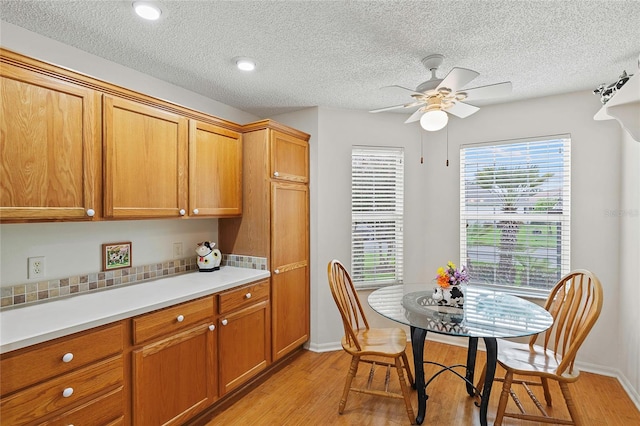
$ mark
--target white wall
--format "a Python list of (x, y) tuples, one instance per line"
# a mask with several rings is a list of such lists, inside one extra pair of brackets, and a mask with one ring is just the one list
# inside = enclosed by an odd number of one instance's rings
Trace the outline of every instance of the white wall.
[(217, 241), (218, 231), (218, 219), (199, 219), (189, 220), (167, 219), (157, 220), (52, 223), (18, 224), (0, 224), (0, 269), (1, 273), (0, 286), (4, 287), (41, 280), (27, 280), (27, 257), (45, 256), (45, 280), (57, 279), (82, 274), (95, 273), (101, 271), (101, 244), (113, 242), (132, 241), (132, 266), (139, 266), (173, 260), (173, 243), (182, 242), (184, 255), (180, 258), (195, 256), (195, 243), (207, 240)]
[(625, 131), (622, 150), (622, 194), (619, 212), (620, 222), (620, 304), (619, 309), (620, 357), (620, 368), (626, 380), (622, 384), (635, 399), (636, 405), (640, 408), (640, 311), (639, 307), (640, 295), (640, 287), (638, 269), (640, 262), (640, 142), (633, 140)]
[[(44, 279), (56, 279), (83, 273), (98, 272), (101, 266), (100, 249), (102, 242), (133, 241), (133, 266), (173, 260), (172, 242), (182, 242), (185, 256), (191, 255), (196, 242), (206, 240), (217, 241), (218, 223), (216, 219), (188, 220), (117, 221), (85, 223), (1, 224), (0, 229), (0, 286), (10, 286), (27, 282), (27, 256), (46, 256), (46, 274)], [(260, 118), (224, 104), (66, 45), (5, 22), (0, 22), (0, 44), (5, 48), (149, 95), (220, 117), (241, 124), (254, 121)]]

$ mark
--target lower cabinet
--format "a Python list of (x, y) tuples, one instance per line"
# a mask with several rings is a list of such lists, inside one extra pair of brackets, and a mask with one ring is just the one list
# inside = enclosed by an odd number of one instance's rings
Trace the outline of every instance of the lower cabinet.
[(220, 390), (221, 396), (246, 382), (258, 373), (266, 368), (271, 363), (270, 350), (270, 317), (269, 294), (269, 281), (265, 280), (252, 285), (239, 288), (219, 295), (219, 356)]
[(1, 355), (0, 380), (2, 387), (0, 402), (0, 418), (2, 424), (13, 425), (37, 424), (56, 425), (111, 425), (122, 424), (125, 418), (126, 406), (124, 392), (127, 380), (124, 375), (123, 340), (123, 321), (113, 324)]
[(181, 424), (213, 403), (217, 398), (217, 380), (215, 357), (215, 327), (209, 323), (205, 323), (144, 346), (133, 351), (133, 425), (162, 425)]
[(213, 403), (217, 398), (216, 341), (216, 333), (214, 321), (214, 296), (209, 296), (135, 317), (132, 321), (132, 335), (135, 346), (132, 352), (132, 360), (133, 394), (132, 403), (133, 425), (170, 425), (182, 423)]
[(86, 425), (90, 426), (141, 425), (182, 425), (215, 403), (218, 399), (251, 380), (271, 365), (271, 291), (269, 278), (215, 294), (72, 335), (0, 355), (0, 423), (10, 425)]

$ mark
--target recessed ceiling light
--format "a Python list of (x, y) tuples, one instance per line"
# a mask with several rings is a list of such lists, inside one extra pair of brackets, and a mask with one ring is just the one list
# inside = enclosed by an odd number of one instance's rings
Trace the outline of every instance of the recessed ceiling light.
[(240, 70), (245, 71), (252, 71), (255, 69), (256, 65), (254, 61), (248, 58), (238, 58), (236, 61), (236, 65)]
[(137, 15), (144, 19), (151, 20), (156, 20), (160, 17), (162, 12), (160, 8), (150, 3), (142, 2), (134, 2), (133, 7)]

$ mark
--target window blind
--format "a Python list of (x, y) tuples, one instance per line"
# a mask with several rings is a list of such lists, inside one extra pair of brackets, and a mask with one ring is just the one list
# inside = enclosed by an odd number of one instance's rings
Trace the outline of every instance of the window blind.
[(461, 258), (469, 270), (472, 283), (490, 285), (528, 294), (543, 296), (565, 274), (570, 270), (571, 147), (569, 135), (543, 138), (461, 146), (460, 202)]
[(352, 239), (351, 248), (352, 258), (351, 275), (355, 286), (362, 288), (402, 282), (403, 272), (403, 212), (404, 190), (404, 152), (402, 148), (352, 147)]

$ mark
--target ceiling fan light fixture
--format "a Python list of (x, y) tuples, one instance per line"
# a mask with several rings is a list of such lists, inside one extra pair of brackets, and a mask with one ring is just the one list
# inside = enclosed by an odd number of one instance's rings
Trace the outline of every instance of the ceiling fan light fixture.
[(432, 111), (427, 111), (420, 119), (420, 124), (422, 128), (428, 131), (436, 131), (440, 130), (446, 126), (448, 122), (448, 117), (447, 113), (441, 110), (434, 110)]
[(157, 6), (153, 4), (145, 2), (137, 1), (133, 3), (133, 7), (137, 15), (144, 19), (149, 20), (155, 20), (159, 19), (162, 13), (161, 9)]

